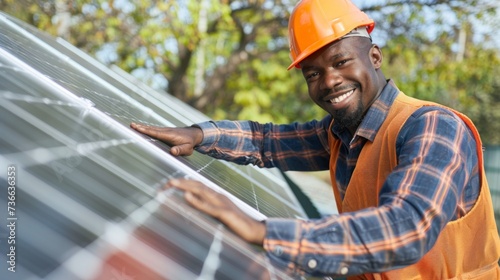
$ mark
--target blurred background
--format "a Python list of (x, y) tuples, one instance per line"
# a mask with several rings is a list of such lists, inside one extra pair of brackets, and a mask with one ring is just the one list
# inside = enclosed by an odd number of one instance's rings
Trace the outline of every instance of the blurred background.
[[(305, 83), (299, 70), (286, 71), (290, 61), (288, 52), (287, 25), (289, 14), (297, 1), (293, 0), (134, 0), (72, 0), (35, 1), (25, 0), (0, 0), (0, 9), (50, 34), (64, 39), (107, 65), (116, 65), (157, 90), (173, 95), (214, 119), (251, 119), (256, 121), (281, 123), (322, 118), (324, 113), (309, 100)], [(382, 47), (385, 59), (383, 70), (387, 77), (394, 79), (400, 89), (408, 95), (441, 103), (463, 112), (473, 120), (481, 133), (485, 149), (485, 165), (497, 215), (497, 224), (500, 219), (500, 78), (500, 38), (497, 34), (500, 27), (500, 3), (496, 0), (389, 0), (371, 1), (353, 0), (357, 5), (377, 22), (373, 34), (374, 43)]]

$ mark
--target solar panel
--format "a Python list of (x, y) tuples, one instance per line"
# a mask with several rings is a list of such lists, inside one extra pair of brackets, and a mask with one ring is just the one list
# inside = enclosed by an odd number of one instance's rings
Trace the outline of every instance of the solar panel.
[[(17, 28), (11, 32), (7, 27), (5, 36), (17, 41), (19, 46), (13, 46), (7, 49), (57, 83), (61, 85), (73, 93), (87, 100), (97, 108), (119, 122), (128, 126), (129, 122), (136, 121), (154, 125), (177, 126), (189, 125), (200, 120), (199, 116), (195, 114), (193, 109), (186, 111), (186, 105), (178, 106), (181, 102), (164, 94), (157, 94), (153, 97), (154, 90), (146, 90), (138, 91), (138, 87), (132, 88), (122, 85), (126, 80), (115, 77), (96, 61), (78, 51), (67, 44), (61, 44), (62, 40), (54, 41), (29, 26), (28, 31)], [(305, 215), (294, 196), (289, 190), (283, 180), (276, 180), (268, 171), (256, 169), (252, 166), (243, 167), (212, 160), (208, 157), (197, 154), (185, 159), (185, 163), (206, 177), (214, 175), (214, 170), (229, 169), (234, 172), (251, 173), (250, 181), (242, 185), (240, 182), (229, 181), (222, 186), (235, 187), (241, 192), (235, 193), (241, 200), (255, 208), (259, 207), (259, 211), (268, 216), (272, 215), (292, 217), (300, 217)], [(271, 193), (268, 195), (256, 196), (253, 189)], [(199, 117), (190, 122), (190, 115)], [(6, 42), (6, 46), (11, 46), (12, 42)], [(281, 204), (274, 203), (277, 198)], [(36, 48), (31, 47), (35, 42)], [(251, 185), (256, 187), (247, 188)]]
[[(287, 217), (305, 217), (304, 212), (282, 179), (277, 174), (249, 166), (238, 166), (196, 153), (189, 157), (175, 158), (168, 154), (169, 146), (132, 131), (128, 126), (131, 121), (164, 126), (182, 126), (209, 118), (174, 98), (137, 83), (131, 76), (118, 70), (112, 71), (60, 39), (55, 39), (4, 14), (0, 14), (0, 176), (1, 206), (0, 219), (12, 227), (0, 233), (0, 251), (5, 259), (0, 274), (0, 279), (197, 279), (288, 279), (287, 275), (271, 266), (261, 249), (247, 244), (227, 230), (217, 221), (189, 207), (175, 190), (160, 194), (156, 191), (170, 178), (185, 177), (196, 179), (225, 194), (250, 215), (257, 219), (264, 219), (268, 216)], [(3, 195), (14, 190), (13, 195)]]

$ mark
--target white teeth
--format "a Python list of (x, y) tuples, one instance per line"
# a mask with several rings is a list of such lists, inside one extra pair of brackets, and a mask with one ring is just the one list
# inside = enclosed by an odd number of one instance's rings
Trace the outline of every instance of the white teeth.
[(353, 94), (354, 90), (354, 89), (338, 97), (331, 99), (330, 102), (334, 104), (338, 103), (344, 100)]

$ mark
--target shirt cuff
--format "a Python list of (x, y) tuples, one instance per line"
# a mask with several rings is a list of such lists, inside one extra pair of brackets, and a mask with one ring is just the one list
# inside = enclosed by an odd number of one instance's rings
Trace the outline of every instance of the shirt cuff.
[(266, 235), (263, 244), (264, 249), (267, 251), (269, 257), (274, 264), (291, 272), (296, 271), (296, 264), (300, 251), (300, 240), (302, 235), (301, 231), (301, 220), (274, 218), (270, 218), (266, 220)]
[[(346, 262), (341, 252), (334, 252), (322, 253), (312, 250), (311, 245), (316, 244), (318, 248), (335, 244), (339, 244), (339, 240), (334, 233), (339, 231), (335, 226), (331, 226), (318, 230), (313, 230), (315, 222), (292, 219), (274, 218), (270, 218), (266, 220), (266, 234), (263, 245), (268, 257), (274, 265), (284, 269), (289, 273), (294, 274), (302, 274), (316, 276), (338, 275), (342, 276), (353, 275), (363, 273), (360, 269)], [(308, 244), (306, 249), (303, 244)], [(321, 223), (325, 220), (317, 220)], [(365, 270), (369, 268), (364, 267)]]
[(220, 132), (215, 122), (211, 121), (206, 121), (208, 122), (204, 122), (192, 125), (193, 127), (197, 127), (201, 129), (203, 133), (203, 137), (202, 142), (196, 148), (208, 145), (210, 147), (212, 146), (219, 140), (220, 136)]

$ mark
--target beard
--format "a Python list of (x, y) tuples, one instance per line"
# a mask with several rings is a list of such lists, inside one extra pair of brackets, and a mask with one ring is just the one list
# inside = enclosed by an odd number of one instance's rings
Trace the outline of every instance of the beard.
[(361, 101), (361, 99), (359, 99), (359, 101), (354, 111), (351, 112), (347, 111), (351, 108), (347, 108), (335, 111), (332, 115), (336, 125), (338, 125), (341, 129), (350, 128), (355, 128), (360, 124), (363, 119), (364, 107)]

